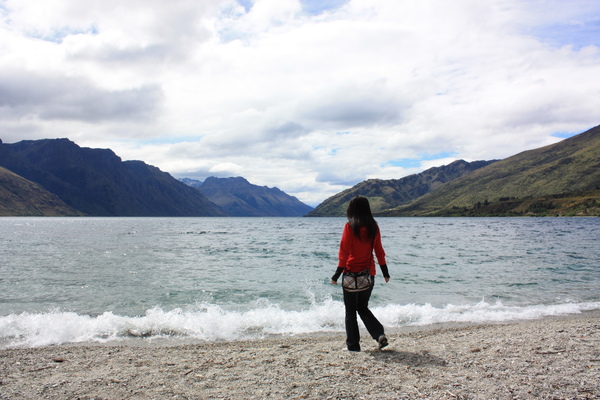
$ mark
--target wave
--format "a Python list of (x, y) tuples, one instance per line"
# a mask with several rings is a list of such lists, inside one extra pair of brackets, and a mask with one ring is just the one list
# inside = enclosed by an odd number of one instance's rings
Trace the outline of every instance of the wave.
[[(0, 317), (0, 346), (5, 348), (16, 347), (34, 347), (72, 343), (120, 341), (136, 338), (156, 339), (161, 338), (183, 338), (208, 341), (235, 340), (259, 338), (271, 335), (288, 335), (323, 332), (344, 332), (344, 307), (342, 302), (328, 299), (305, 310), (297, 311), (285, 310), (263, 299), (246, 311), (232, 311), (213, 304), (196, 304), (183, 309), (165, 310), (158, 306), (148, 310), (143, 316), (122, 316), (107, 312), (97, 316), (82, 315), (74, 312), (55, 310), (44, 313), (30, 313), (14, 314)], [(371, 309), (387, 328), (454, 322), (469, 322), (473, 323), (496, 322), (575, 314), (590, 310), (600, 309), (600, 302), (523, 306), (507, 306), (499, 302), (493, 304), (483, 301), (470, 305), (449, 305), (438, 307), (427, 304), (388, 305)]]

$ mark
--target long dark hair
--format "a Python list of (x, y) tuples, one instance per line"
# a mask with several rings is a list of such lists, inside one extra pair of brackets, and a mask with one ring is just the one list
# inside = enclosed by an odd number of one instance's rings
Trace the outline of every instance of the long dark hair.
[(367, 198), (359, 195), (353, 198), (349, 203), (347, 210), (347, 217), (354, 235), (358, 238), (360, 238), (360, 230), (364, 225), (368, 231), (368, 236), (372, 239), (374, 239), (378, 231), (378, 226), (372, 214), (369, 202)]

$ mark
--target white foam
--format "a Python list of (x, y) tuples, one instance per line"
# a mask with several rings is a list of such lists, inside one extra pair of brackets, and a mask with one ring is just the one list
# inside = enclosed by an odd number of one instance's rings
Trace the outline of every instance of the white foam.
[(449, 322), (498, 322), (505, 321), (542, 318), (548, 316), (556, 316), (581, 313), (582, 311), (600, 309), (600, 302), (580, 303), (567, 303), (552, 305), (508, 306), (501, 302), (491, 303), (482, 301), (474, 305), (455, 305), (449, 304), (439, 308), (434, 307), (429, 304), (419, 305), (415, 304), (401, 305), (389, 305), (373, 311), (384, 325), (397, 327), (405, 325), (425, 325)]
[[(293, 334), (344, 330), (344, 307), (342, 302), (327, 299), (303, 311), (285, 310), (264, 300), (258, 302), (245, 311), (226, 310), (215, 304), (199, 304), (183, 309), (164, 310), (158, 306), (148, 310), (143, 316), (132, 317), (116, 315), (109, 311), (95, 317), (57, 310), (44, 313), (23, 313), (0, 317), (0, 346), (5, 347), (33, 347), (57, 344), (88, 342), (100, 342), (140, 337), (147, 338), (182, 337), (209, 341), (257, 338), (272, 334)], [(523, 306), (507, 306), (499, 302), (493, 304), (483, 301), (473, 305), (447, 305), (439, 308), (426, 304), (389, 305), (373, 308), (373, 312), (386, 327), (395, 327), (450, 322), (484, 322), (539, 318), (549, 316), (573, 314), (588, 310), (600, 309), (600, 302)]]

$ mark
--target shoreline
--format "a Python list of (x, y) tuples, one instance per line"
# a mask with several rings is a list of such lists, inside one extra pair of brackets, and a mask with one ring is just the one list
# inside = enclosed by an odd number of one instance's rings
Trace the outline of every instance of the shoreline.
[(12, 348), (0, 350), (0, 399), (146, 399), (268, 399), (292, 398), (317, 399), (511, 399), (515, 398), (600, 399), (600, 310), (577, 314), (539, 319), (480, 324), (443, 324), (387, 329), (390, 345), (383, 351), (377, 349), (376, 343), (361, 329), (363, 352), (354, 353), (343, 350), (345, 337), (343, 333), (322, 333), (225, 342), (163, 343), (159, 340), (134, 344), (121, 342), (72, 344), (34, 348)]

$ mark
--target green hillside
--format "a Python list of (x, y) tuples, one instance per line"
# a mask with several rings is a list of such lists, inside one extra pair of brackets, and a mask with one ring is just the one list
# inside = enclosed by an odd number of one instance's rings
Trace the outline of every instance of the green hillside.
[(600, 125), (583, 133), (549, 146), (524, 152), (494, 163), (443, 185), (430, 193), (419, 198), (411, 203), (379, 214), (389, 216), (436, 216), (459, 215), (600, 215), (598, 211), (598, 202), (600, 198)]
[(358, 194), (369, 198), (373, 213), (383, 212), (409, 202), (434, 190), (443, 184), (490, 164), (495, 161), (478, 161), (470, 163), (463, 160), (459, 160), (445, 166), (431, 168), (421, 173), (412, 175), (399, 179), (386, 180), (372, 179), (362, 182), (329, 198), (308, 214), (307, 216), (320, 217), (345, 216), (347, 206), (350, 200)]

